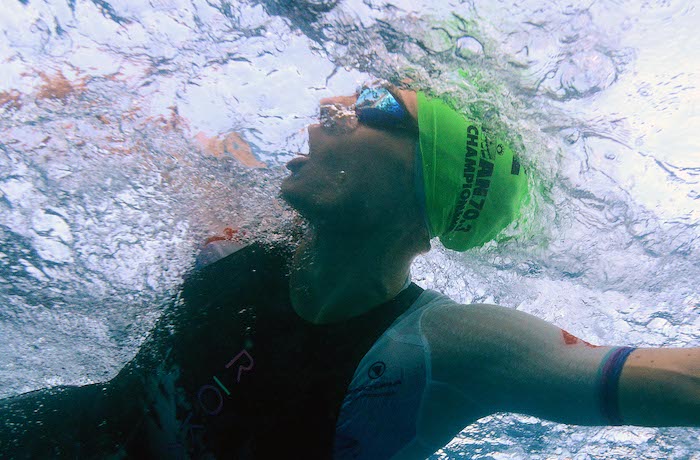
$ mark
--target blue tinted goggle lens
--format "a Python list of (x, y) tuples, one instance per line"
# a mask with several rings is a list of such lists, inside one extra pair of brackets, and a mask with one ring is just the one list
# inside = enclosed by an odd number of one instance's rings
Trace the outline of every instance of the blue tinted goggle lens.
[(366, 88), (361, 91), (355, 105), (355, 111), (359, 122), (373, 127), (384, 128), (400, 128), (408, 126), (409, 115), (406, 110), (386, 88)]

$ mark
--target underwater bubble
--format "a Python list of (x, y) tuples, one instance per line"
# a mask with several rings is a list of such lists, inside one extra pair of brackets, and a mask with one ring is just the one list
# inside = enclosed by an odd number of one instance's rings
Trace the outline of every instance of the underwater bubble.
[(610, 87), (617, 77), (617, 74), (614, 63), (610, 57), (598, 51), (584, 51), (573, 55), (561, 65), (559, 70), (561, 89), (565, 94), (564, 99), (586, 97)]
[(478, 41), (478, 40), (471, 36), (463, 36), (457, 40), (455, 53), (460, 57), (464, 59), (468, 59), (472, 58), (476, 56), (480, 56), (484, 54), (484, 49), (482, 43)]

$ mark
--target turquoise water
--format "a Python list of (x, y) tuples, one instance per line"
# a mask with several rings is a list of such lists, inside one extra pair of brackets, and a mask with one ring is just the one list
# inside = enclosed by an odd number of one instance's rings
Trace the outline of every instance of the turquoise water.
[[(178, 287), (201, 242), (233, 223), (265, 238), (283, 238), (294, 218), (275, 195), (284, 163), (305, 146), (303, 127), (314, 120), (320, 97), (350, 93), (370, 75), (449, 93), (468, 111), (489, 123), (508, 128), (532, 171), (536, 194), (523, 227), (506, 231), (514, 237), (466, 254), (454, 254), (439, 248), (416, 262), (412, 274), (422, 286), (437, 289), (462, 302), (493, 302), (536, 314), (593, 343), (645, 346), (700, 346), (699, 235), (700, 114), (698, 10), (692, 1), (609, 1), (572, 5), (568, 2), (426, 1), (164, 1), (6, 1), (0, 23), (0, 220), (0, 393), (5, 396), (53, 385), (89, 383), (109, 379), (130, 358)], [(473, 424), (434, 458), (573, 459), (699, 458), (700, 432), (696, 429), (584, 428), (553, 424), (529, 417), (498, 415)]]

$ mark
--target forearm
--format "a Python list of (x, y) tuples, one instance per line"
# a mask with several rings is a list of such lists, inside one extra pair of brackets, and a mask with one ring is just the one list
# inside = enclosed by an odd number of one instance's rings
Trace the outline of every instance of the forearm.
[(645, 426), (700, 426), (700, 348), (687, 348), (685, 349), (639, 349), (632, 353), (627, 360), (620, 377), (619, 390), (619, 408), (625, 424)]
[(127, 448), (134, 438), (144, 438), (141, 430), (144, 418), (153, 399), (146, 389), (158, 383), (158, 363), (164, 363), (171, 337), (166, 321), (161, 321), (135, 358), (129, 363), (110, 382), (81, 386), (63, 386), (35, 391), (0, 400), (0, 458), (62, 458), (101, 459)]
[(110, 405), (105, 403), (110, 389), (105, 385), (100, 384), (80, 387), (72, 386), (60, 387), (32, 392), (0, 401), (0, 451), (9, 458), (97, 458), (102, 454), (115, 451), (116, 440), (119, 436), (118, 420), (114, 418), (117, 414), (110, 413)]

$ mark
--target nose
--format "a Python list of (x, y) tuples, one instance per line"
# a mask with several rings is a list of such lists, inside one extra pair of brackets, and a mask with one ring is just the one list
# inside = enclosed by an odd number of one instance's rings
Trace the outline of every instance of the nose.
[(312, 140), (312, 136), (313, 137), (317, 136), (317, 134), (321, 129), (321, 125), (319, 124), (312, 124), (307, 126), (307, 132), (309, 136), (309, 143), (311, 144)]
[(313, 152), (317, 142), (318, 136), (320, 135), (322, 128), (320, 124), (312, 124), (308, 126), (307, 125), (308, 140), (309, 152), (309, 156)]

